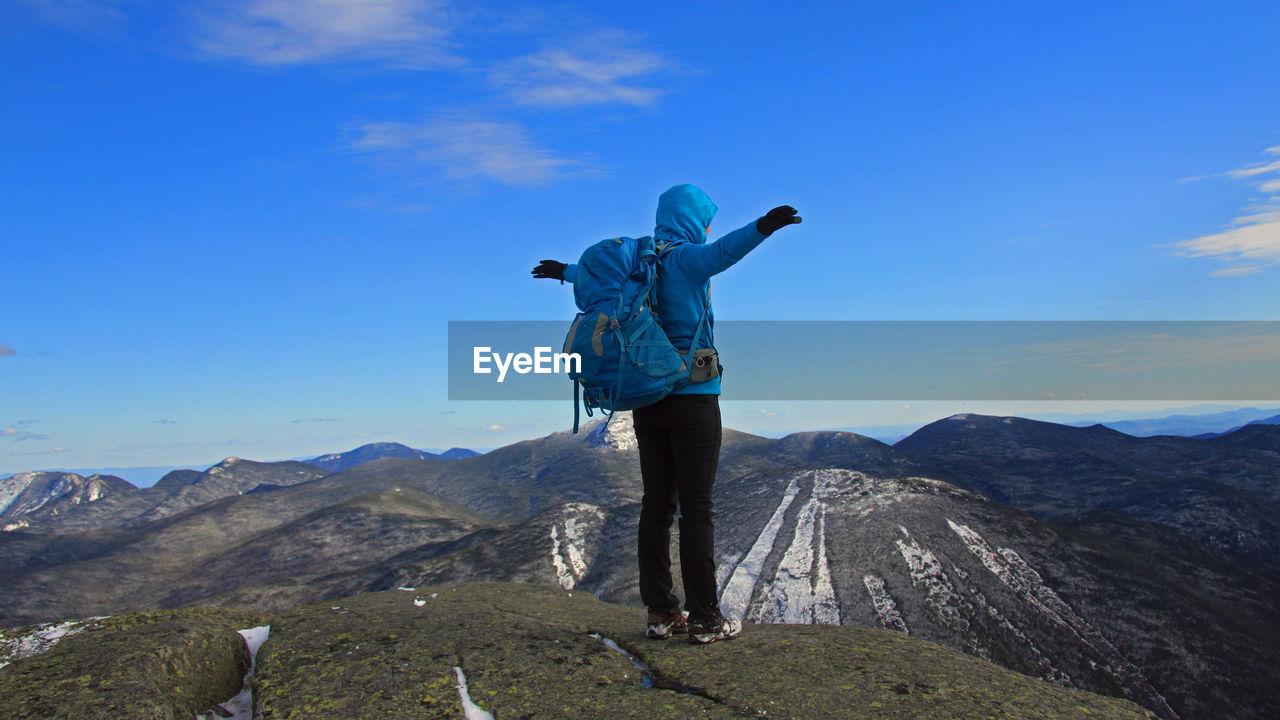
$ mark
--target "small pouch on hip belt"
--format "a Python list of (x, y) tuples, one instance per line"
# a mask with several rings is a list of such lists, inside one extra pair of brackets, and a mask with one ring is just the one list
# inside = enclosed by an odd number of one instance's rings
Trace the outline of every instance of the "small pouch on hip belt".
[(690, 373), (690, 383), (700, 383), (720, 376), (720, 370), (717, 351), (713, 348), (705, 348), (694, 351), (692, 367)]

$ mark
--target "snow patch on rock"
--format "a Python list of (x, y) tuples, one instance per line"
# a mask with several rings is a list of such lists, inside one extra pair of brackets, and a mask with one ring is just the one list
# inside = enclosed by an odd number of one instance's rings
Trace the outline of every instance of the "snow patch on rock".
[(909, 629), (901, 615), (894, 600), (887, 590), (883, 579), (873, 574), (864, 574), (863, 582), (871, 598), (873, 606), (883, 626), (887, 629), (899, 631), (910, 635)]
[(35, 473), (19, 473), (6, 478), (0, 479), (0, 515), (5, 515), (9, 507), (33, 480)]
[(585, 535), (587, 531), (603, 522), (605, 515), (598, 507), (584, 503), (569, 503), (562, 508), (564, 516), (561, 521), (553, 523), (549, 533), (552, 541), (551, 557), (559, 585), (565, 589), (573, 589), (586, 573), (588, 566), (585, 551)]
[(919, 544), (913, 539), (896, 539), (895, 542), (907, 566), (913, 586), (924, 590), (924, 605), (931, 610), (943, 626), (964, 635), (968, 635), (969, 623), (963, 611), (964, 600), (951, 581), (935, 554), (929, 549)]
[(494, 720), (494, 716), (481, 708), (473, 701), (469, 693), (466, 677), (460, 666), (455, 666), (454, 669), (457, 682), (456, 688), (459, 694), (465, 720)]
[(74, 620), (40, 625), (24, 633), (12, 636), (7, 636), (11, 631), (0, 631), (0, 669), (14, 661), (34, 656), (47, 651), (61, 640), (75, 635), (94, 626), (97, 620), (107, 619), (104, 615), (83, 620)]
[(588, 436), (588, 444), (592, 447), (608, 448), (620, 451), (632, 451), (638, 449), (638, 443), (634, 430), (634, 419), (631, 411), (621, 411), (614, 413), (598, 424)]
[(252, 695), (252, 680), (256, 663), (256, 656), (261, 646), (269, 637), (270, 625), (251, 628), (238, 631), (244, 640), (250, 656), (250, 666), (245, 675), (240, 692), (232, 698), (222, 703), (206, 715), (197, 715), (195, 720), (254, 720), (254, 707)]

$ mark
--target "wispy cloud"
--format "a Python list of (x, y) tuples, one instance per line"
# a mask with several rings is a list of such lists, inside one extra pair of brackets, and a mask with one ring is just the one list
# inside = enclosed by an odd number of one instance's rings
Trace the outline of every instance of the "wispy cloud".
[(8, 438), (17, 441), (42, 440), (48, 439), (47, 435), (33, 433), (14, 427), (7, 427), (0, 429), (0, 437)]
[[(1280, 175), (1280, 160), (1273, 160), (1222, 173), (1217, 176), (1258, 181), (1257, 188), (1265, 197), (1244, 209), (1240, 216), (1231, 221), (1229, 228), (1219, 232), (1172, 244), (1178, 254), (1187, 257), (1207, 257), (1230, 265), (1212, 272), (1212, 276), (1229, 277), (1255, 274), (1280, 263), (1280, 177), (1268, 177)], [(1280, 157), (1280, 145), (1266, 149), (1266, 154)]]
[(448, 49), (449, 19), (444, 3), (436, 0), (240, 0), (232, 3), (212, 3), (198, 13), (197, 47), (208, 53), (263, 65), (290, 65), (342, 59), (378, 59), (405, 66), (422, 67), (459, 64), (461, 60)]
[(112, 36), (122, 31), (128, 23), (128, 15), (115, 5), (133, 4), (128, 0), (118, 0), (114, 3), (103, 0), (18, 0), (18, 4), (31, 8), (43, 19), (71, 30), (101, 36)]
[(437, 117), (421, 123), (388, 122), (366, 123), (355, 127), (357, 137), (349, 144), (354, 150), (373, 154), (386, 161), (396, 164), (406, 163), (435, 168), (447, 178), (456, 180), (487, 179), (510, 185), (539, 185), (564, 178), (599, 173), (599, 169), (582, 160), (563, 157), (535, 143), (522, 124), (463, 117)]
[(308, 423), (338, 423), (345, 422), (345, 419), (335, 418), (318, 418), (302, 419), (297, 419), (292, 421), (293, 424)]
[(491, 70), (490, 83), (503, 90), (518, 105), (542, 107), (559, 107), (598, 104), (652, 105), (662, 93), (660, 89), (635, 84), (637, 80), (667, 67), (667, 61), (651, 51), (634, 48), (635, 41), (620, 31), (609, 30), (594, 33), (571, 46), (547, 48), (535, 53), (500, 63)]
[(18, 354), (16, 350), (11, 345), (6, 343), (7, 344), (0, 344), (0, 357), (10, 357), (15, 356)]
[(172, 425), (173, 424), (178, 424), (178, 421), (170, 419), (159, 419), (154, 421), (155, 423), (160, 424)]
[[(597, 105), (653, 106), (662, 94), (651, 78), (672, 66), (664, 56), (642, 46), (639, 38), (620, 30), (595, 28), (549, 11), (496, 11), (440, 0), (196, 0), (194, 45), (209, 58), (228, 58), (259, 66), (285, 66), (367, 60), (380, 65), (468, 73), (487, 78), (490, 91), (509, 111)], [(393, 165), (434, 168), (446, 181), (492, 181), (513, 186), (537, 186), (603, 172), (594, 161), (555, 150), (530, 135), (527, 125), (507, 119), (460, 115), (466, 111), (451, 111), (417, 123), (400, 118), (356, 123), (350, 147)], [(430, 207), (420, 201), (376, 198), (356, 200), (357, 204), (392, 212), (420, 212)], [(493, 49), (511, 46), (495, 39), (506, 33), (534, 39), (534, 52), (512, 57), (512, 50), (494, 60)]]

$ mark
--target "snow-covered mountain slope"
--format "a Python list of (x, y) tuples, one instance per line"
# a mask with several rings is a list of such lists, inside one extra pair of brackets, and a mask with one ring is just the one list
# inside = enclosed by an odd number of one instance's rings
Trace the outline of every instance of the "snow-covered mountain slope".
[[(75, 473), (57, 472), (27, 472), (0, 479), (0, 518), (11, 518), (32, 513), (43, 508), (50, 514), (57, 514), (69, 506), (94, 502), (108, 495), (135, 489), (133, 485), (118, 477), (98, 475), (83, 477)], [(6, 522), (1, 525), (5, 527), (14, 524), (18, 528), (24, 524)]]

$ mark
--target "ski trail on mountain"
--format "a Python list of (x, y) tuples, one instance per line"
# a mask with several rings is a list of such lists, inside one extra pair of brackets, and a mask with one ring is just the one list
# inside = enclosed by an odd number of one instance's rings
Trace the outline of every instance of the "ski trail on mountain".
[(840, 615), (826, 553), (825, 530), (826, 507), (824, 503), (830, 492), (830, 478), (827, 472), (819, 471), (813, 473), (814, 482), (811, 497), (802, 508), (792, 541), (772, 578), (763, 585), (761, 603), (751, 614), (754, 621), (765, 623), (816, 624), (840, 624)]
[(792, 477), (781, 501), (755, 542), (742, 561), (735, 568), (720, 597), (720, 605), (723, 613), (739, 620), (745, 618), (753, 592), (764, 563), (773, 548), (786, 514), (800, 490), (798, 475)]

